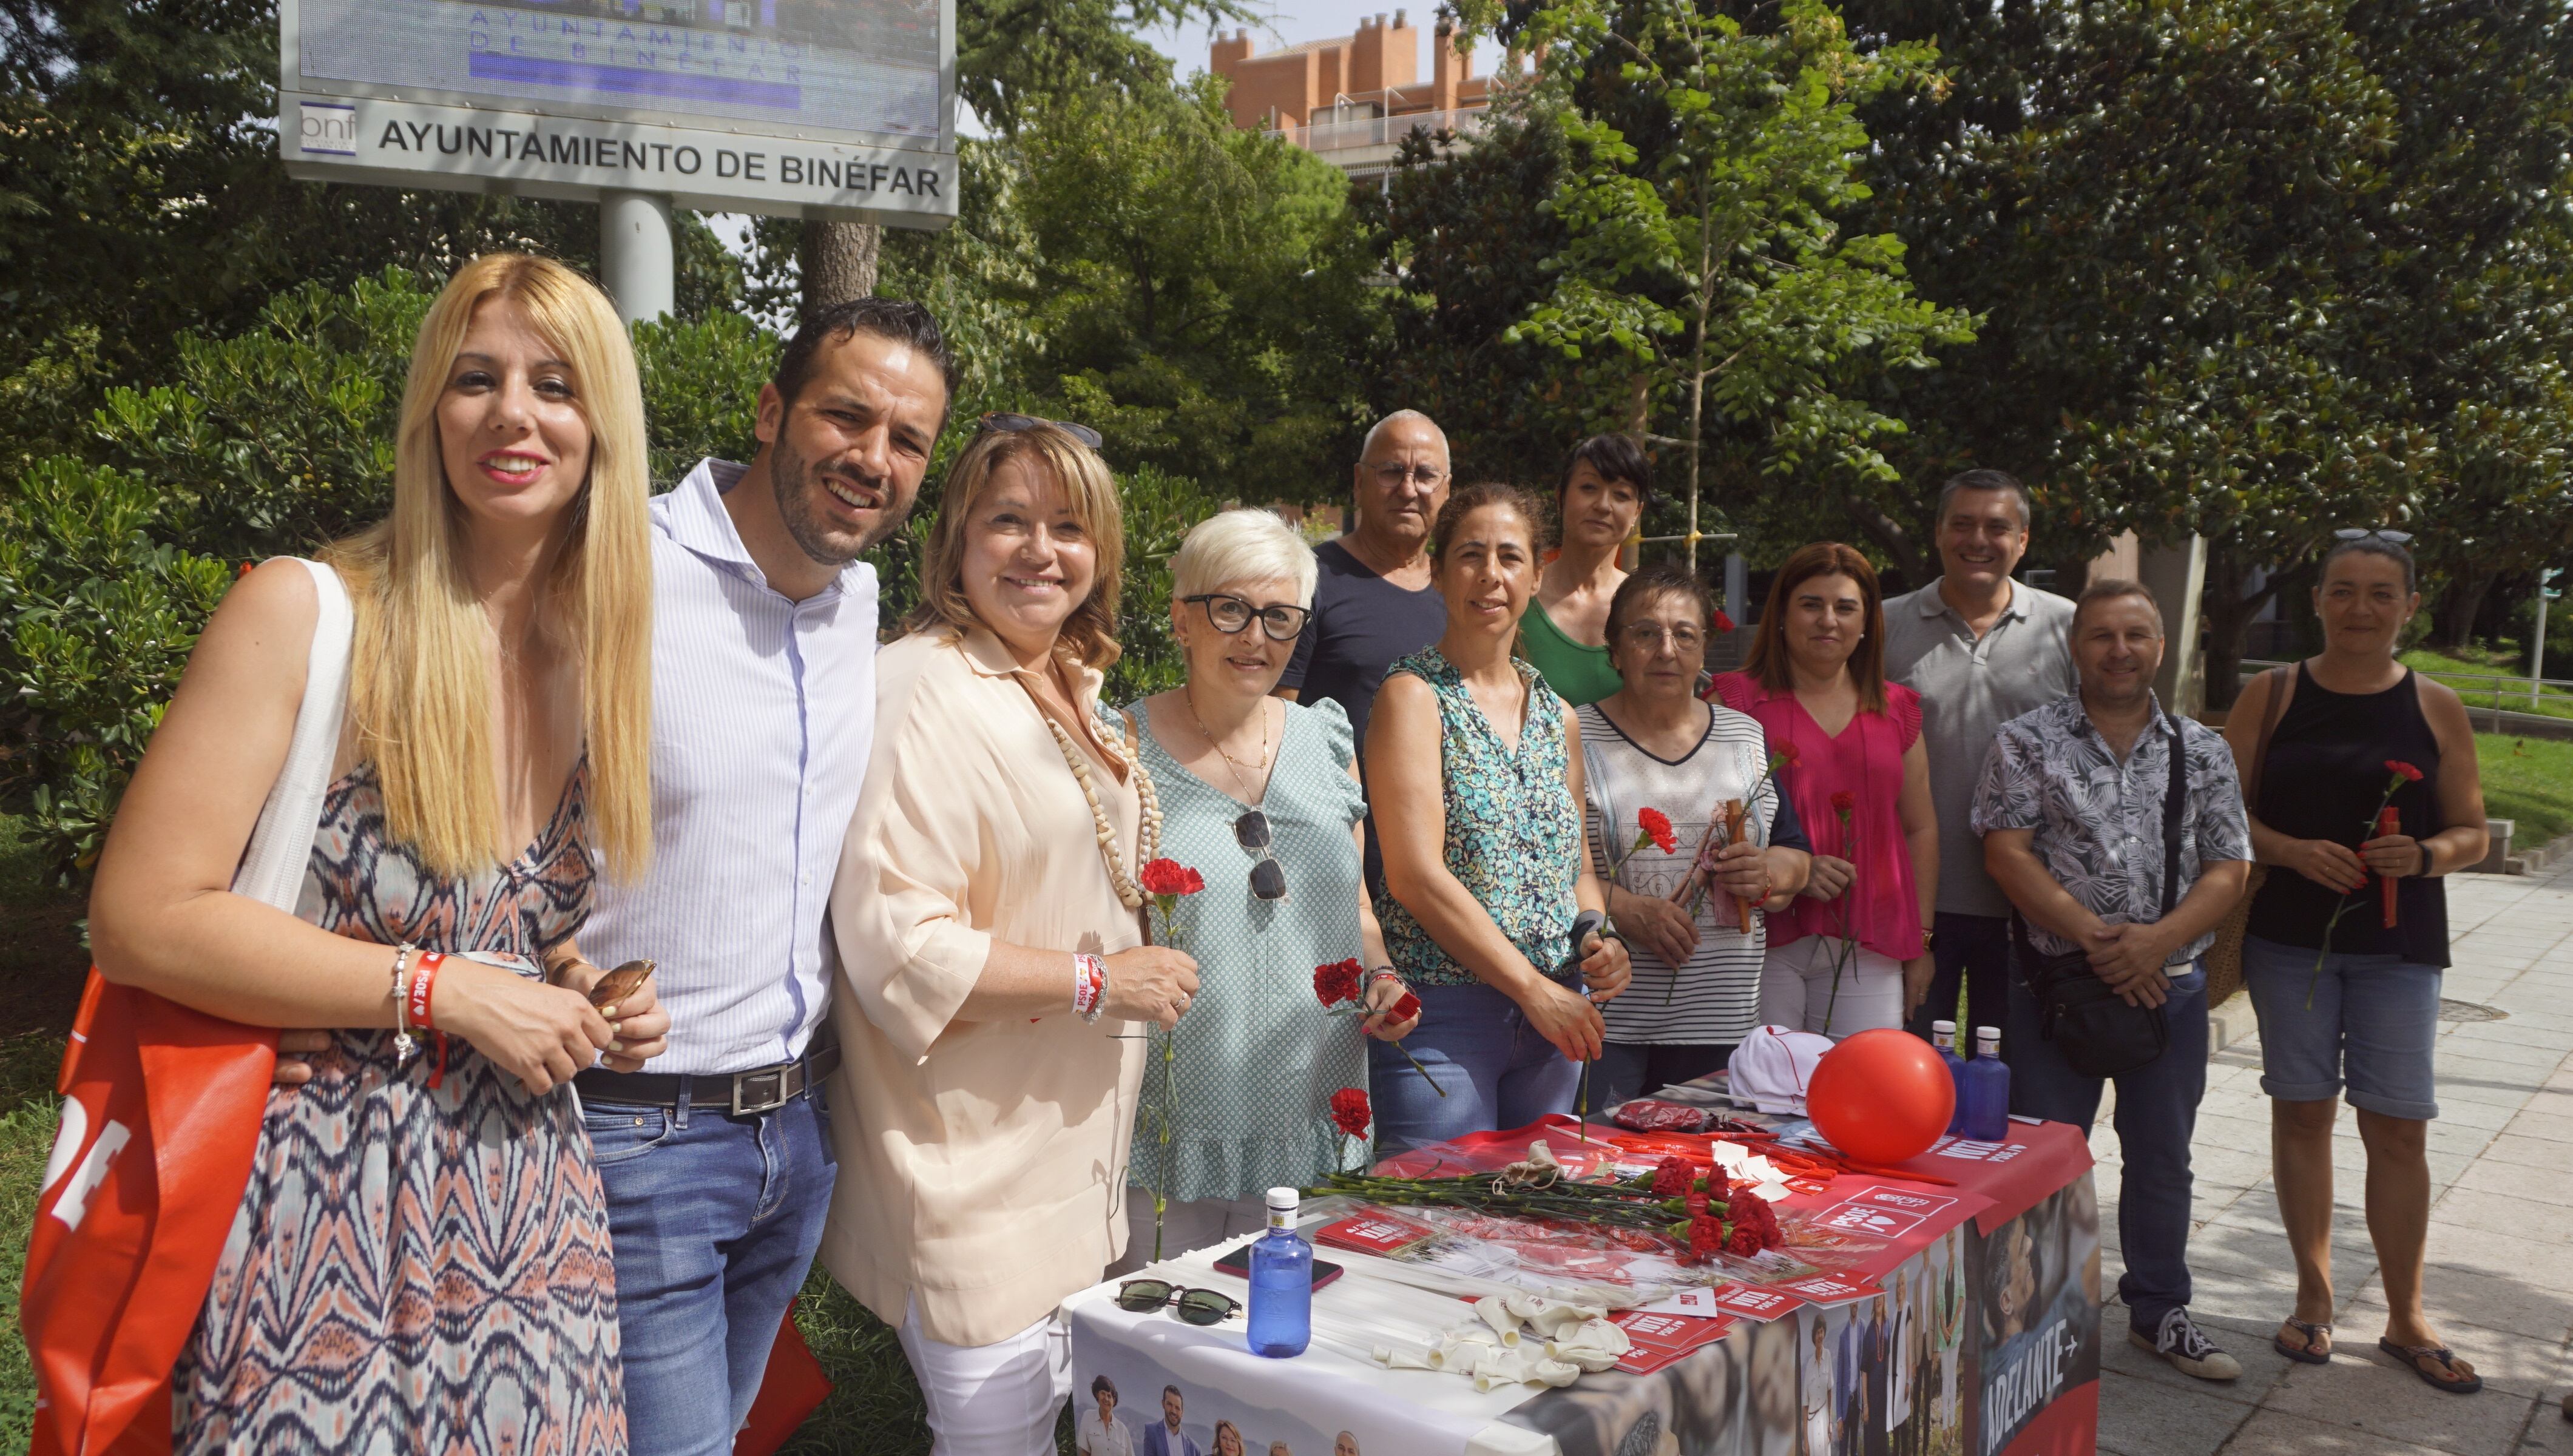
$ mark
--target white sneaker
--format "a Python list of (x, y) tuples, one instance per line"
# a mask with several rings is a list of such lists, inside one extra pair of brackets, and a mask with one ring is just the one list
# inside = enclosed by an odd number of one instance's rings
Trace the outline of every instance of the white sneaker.
[(2238, 1378), (2242, 1370), (2238, 1361), (2209, 1341), (2183, 1308), (2173, 1308), (2166, 1313), (2152, 1339), (2130, 1327), (2130, 1339), (2136, 1346), (2151, 1351), (2182, 1372), (2207, 1381), (2229, 1381)]

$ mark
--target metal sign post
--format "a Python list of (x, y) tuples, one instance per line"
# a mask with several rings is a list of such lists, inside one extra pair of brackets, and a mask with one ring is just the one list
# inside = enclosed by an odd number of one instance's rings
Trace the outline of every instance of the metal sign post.
[(600, 195), (599, 280), (626, 325), (655, 319), (675, 311), (675, 260), (668, 198), (656, 194), (603, 190)]
[(2561, 568), (2542, 568), (2539, 574), (2530, 673), (2530, 702), (2532, 711), (2540, 706), (2541, 689), (2544, 677), (2543, 664), (2549, 601), (2560, 595), (2560, 589), (2552, 588), (2549, 583), (2563, 574)]
[(280, 0), (280, 140), (288, 173), (300, 179), (595, 201), (601, 205), (601, 271), (622, 315), (633, 321), (668, 312), (673, 298), (672, 206), (936, 230), (957, 216), (954, 0), (526, 0), (492, 5), (459, 0)]

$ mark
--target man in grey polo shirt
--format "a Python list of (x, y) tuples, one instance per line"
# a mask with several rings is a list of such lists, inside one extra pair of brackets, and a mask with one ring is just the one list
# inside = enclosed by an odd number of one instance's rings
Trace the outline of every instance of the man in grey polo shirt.
[(2022, 482), (2000, 470), (1976, 469), (1951, 477), (1940, 492), (1934, 533), (1944, 573), (1925, 587), (1886, 601), (1885, 674), (1920, 692), (1932, 794), (1940, 836), (1940, 875), (1932, 940), (1937, 973), (1928, 995), (1912, 1016), (1911, 1031), (1926, 1038), (1932, 1021), (1954, 1016), (1961, 979), (1966, 986), (1970, 1026), (2003, 1026), (2008, 972), (2010, 902), (1985, 868), (1985, 849), (1969, 823), (1974, 797), (2001, 725), (2080, 688), (2069, 645), (2074, 602), (2011, 578), (2030, 542), (2030, 498)]

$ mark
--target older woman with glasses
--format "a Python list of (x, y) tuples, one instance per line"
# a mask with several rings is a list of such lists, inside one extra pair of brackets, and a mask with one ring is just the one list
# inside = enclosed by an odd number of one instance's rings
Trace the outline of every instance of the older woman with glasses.
[[(1304, 707), (1271, 694), (1308, 620), (1316, 572), (1313, 551), (1273, 512), (1237, 508), (1197, 525), (1174, 558), (1173, 629), (1189, 667), (1182, 687), (1143, 700), (1128, 711), (1163, 814), (1162, 854), (1200, 872), (1207, 889), (1182, 900), (1175, 922), (1180, 944), (1199, 963), (1199, 997), (1177, 1042), (1169, 1139), (1150, 1112), (1138, 1119), (1130, 1164), (1128, 1267), (1153, 1255), (1156, 1188), (1170, 1201), (1161, 1219), (1163, 1253), (1176, 1253), (1259, 1231), (1267, 1187), (1310, 1184), (1348, 1159), (1328, 1106), (1333, 1091), (1366, 1087), (1364, 1035), (1392, 1041), (1406, 1034), (1416, 1019), (1391, 1016), (1406, 990), (1392, 971), (1360, 877), (1362, 800), (1349, 721), (1328, 698)], [(1315, 997), (1314, 968), (1350, 961), (1365, 967), (1361, 1021), (1326, 1015)]]

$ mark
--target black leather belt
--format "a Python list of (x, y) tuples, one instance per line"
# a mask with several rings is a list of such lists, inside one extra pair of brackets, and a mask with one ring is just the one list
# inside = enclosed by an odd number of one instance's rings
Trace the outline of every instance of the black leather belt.
[(836, 1044), (816, 1045), (797, 1061), (730, 1075), (624, 1074), (596, 1067), (577, 1073), (574, 1084), (585, 1100), (676, 1109), (684, 1089), (690, 1106), (723, 1105), (733, 1116), (770, 1111), (804, 1093), (838, 1067), (841, 1055)]

